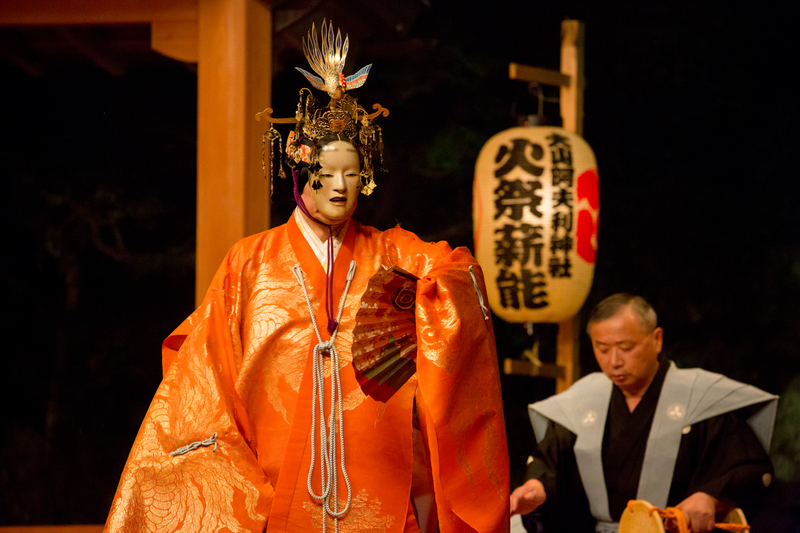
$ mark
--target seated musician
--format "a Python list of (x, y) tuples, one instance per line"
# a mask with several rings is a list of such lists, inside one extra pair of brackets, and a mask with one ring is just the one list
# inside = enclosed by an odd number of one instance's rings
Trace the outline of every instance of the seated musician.
[(590, 315), (587, 328), (601, 372), (588, 375), (564, 392), (528, 407), (538, 443), (527, 468), (527, 481), (511, 494), (511, 514), (522, 514), (527, 531), (614, 532), (629, 500), (642, 499), (659, 508), (676, 507), (682, 511), (692, 532), (698, 533), (713, 530), (716, 511), (727, 506), (741, 507), (748, 515), (763, 501), (773, 470), (767, 454), (778, 398), (756, 388), (701, 369), (680, 369), (661, 354), (663, 335), (653, 308), (641, 297), (617, 293), (600, 302)]

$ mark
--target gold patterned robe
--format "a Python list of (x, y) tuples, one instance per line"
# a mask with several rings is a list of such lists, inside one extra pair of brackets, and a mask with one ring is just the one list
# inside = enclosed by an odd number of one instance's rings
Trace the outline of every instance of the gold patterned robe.
[[(322, 339), (329, 340), (324, 307), (325, 271), (292, 218), (287, 224), (242, 240), (229, 251), (199, 308), (166, 339), (163, 346), (164, 377), (140, 429), (121, 478), (106, 525), (106, 532), (321, 531), (323, 513), (321, 504), (309, 496), (307, 480), (311, 455), (312, 351), (317, 342), (308, 307), (291, 267), (300, 264)], [(446, 243), (428, 244), (398, 227), (384, 232), (351, 221), (335, 261), (333, 285), (337, 311), (352, 258), (357, 265), (335, 341), (340, 358), (346, 466), (352, 488), (352, 507), (339, 522), (339, 531), (397, 532), (418, 530), (411, 502), (413, 461), (412, 424), (417, 416), (425, 452), (430, 464), (440, 531), (506, 531), (508, 522), (508, 460), (496, 354), (491, 321), (484, 318), (469, 267), (473, 267), (481, 293), (486, 294), (480, 268), (466, 249), (452, 250)], [(368, 282), (381, 266), (396, 265), (418, 277), (416, 315), (418, 343), (417, 373), (385, 404), (363, 395), (352, 368), (351, 347), (355, 316)], [(184, 455), (170, 456), (170, 451), (209, 438), (216, 433), (216, 443), (197, 447)], [(339, 501), (345, 500), (344, 481), (339, 471)], [(320, 488), (318, 468), (312, 486)]]

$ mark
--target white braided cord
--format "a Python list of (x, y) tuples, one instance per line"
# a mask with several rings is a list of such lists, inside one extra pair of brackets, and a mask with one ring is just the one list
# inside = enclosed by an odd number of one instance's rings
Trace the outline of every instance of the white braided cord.
[[(334, 344), (338, 329), (334, 331), (329, 341), (322, 341), (304, 281), (300, 264), (295, 264), (292, 269), (302, 289), (310, 314), (312, 323), (318, 342), (313, 351), (312, 382), (312, 418), (311, 459), (307, 481), (307, 487), (311, 497), (323, 502), (323, 533), (326, 531), (327, 515), (334, 518), (335, 531), (338, 533), (338, 520), (350, 509), (352, 491), (345, 465), (345, 451), (343, 429), (343, 408), (341, 382), (339, 370), (339, 356)], [(338, 508), (338, 476), (336, 470), (336, 410), (338, 406), (340, 457), (341, 471), (347, 487), (347, 503), (340, 512)], [(325, 384), (323, 354), (328, 353), (331, 359), (331, 402), (327, 428), (325, 420)], [(316, 411), (319, 407), (319, 436), (320, 450), (319, 455), (321, 486), (321, 491), (318, 495), (312, 488), (312, 476), (317, 456), (315, 447), (316, 429)], [(341, 322), (346, 297), (355, 274), (356, 262), (351, 261), (346, 284), (341, 301), (336, 324)], [(329, 504), (333, 498), (333, 510)]]
[(484, 302), (483, 295), (481, 291), (476, 277), (473, 270), (473, 265), (469, 265), (469, 273), (473, 280), (474, 288), (478, 298), (480, 308), (484, 317), (484, 320), (489, 320), (489, 316), (488, 309)]
[(213, 451), (216, 452), (218, 444), (217, 441), (217, 434), (215, 431), (210, 438), (198, 441), (193, 442), (188, 445), (179, 448), (170, 453), (171, 456), (183, 455), (198, 448), (202, 446), (209, 446), (213, 445), (214, 447)]

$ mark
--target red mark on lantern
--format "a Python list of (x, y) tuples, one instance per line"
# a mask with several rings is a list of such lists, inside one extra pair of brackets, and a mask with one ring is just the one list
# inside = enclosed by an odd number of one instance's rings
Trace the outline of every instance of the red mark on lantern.
[(596, 259), (596, 247), (598, 226), (594, 219), (599, 208), (599, 178), (596, 170), (590, 169), (581, 174), (577, 180), (576, 190), (579, 204), (585, 198), (593, 210), (582, 209), (578, 212), (576, 232), (576, 251), (579, 257), (590, 264), (594, 264)]
[(599, 178), (596, 170), (592, 169), (586, 171), (578, 177), (577, 184), (577, 193), (578, 201), (584, 198), (587, 199), (592, 209), (597, 210), (599, 206)]

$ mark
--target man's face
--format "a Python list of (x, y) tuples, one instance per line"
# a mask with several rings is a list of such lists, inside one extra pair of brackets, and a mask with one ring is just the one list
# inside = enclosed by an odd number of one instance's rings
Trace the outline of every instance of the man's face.
[(658, 355), (662, 349), (663, 331), (659, 327), (648, 333), (643, 327), (641, 320), (629, 305), (610, 318), (592, 325), (589, 332), (595, 356), (604, 374), (628, 396), (642, 394), (647, 388), (658, 370)]
[(350, 218), (356, 207), (360, 190), (359, 181), (360, 166), (357, 150), (350, 144), (343, 141), (335, 141), (323, 147), (319, 155), (319, 162), (321, 167), (317, 174), (320, 186), (316, 189), (311, 187), (311, 197), (316, 207), (316, 218), (324, 223), (334, 225), (339, 224)]

